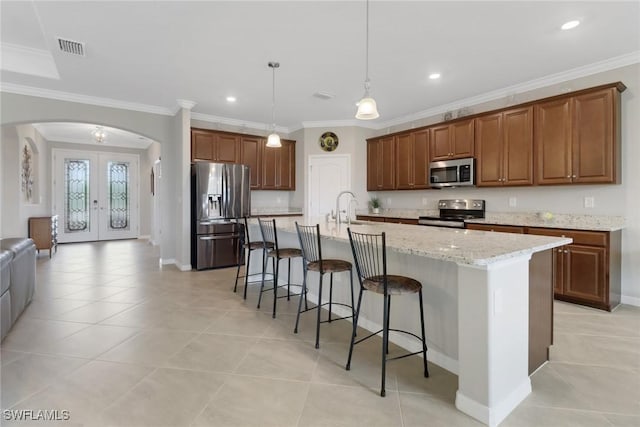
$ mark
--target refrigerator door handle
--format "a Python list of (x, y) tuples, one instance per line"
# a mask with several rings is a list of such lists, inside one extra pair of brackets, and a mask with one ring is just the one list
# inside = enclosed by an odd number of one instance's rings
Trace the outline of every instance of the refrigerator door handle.
[(241, 236), (238, 234), (226, 234), (224, 235), (204, 236), (199, 237), (199, 240), (214, 240), (231, 239), (238, 238)]

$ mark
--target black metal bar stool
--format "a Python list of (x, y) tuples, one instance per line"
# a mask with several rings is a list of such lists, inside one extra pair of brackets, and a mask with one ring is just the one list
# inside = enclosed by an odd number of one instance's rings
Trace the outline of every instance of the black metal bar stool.
[[(300, 314), (312, 310), (317, 309), (317, 317), (315, 349), (319, 348), (320, 324), (342, 319), (355, 318), (353, 286), (352, 264), (347, 261), (336, 259), (323, 259), (322, 256), (319, 224), (312, 226), (301, 226), (296, 222), (296, 228), (302, 250), (303, 262), (303, 286), (299, 302), (294, 333), (298, 332)], [(350, 281), (351, 305), (333, 302), (333, 273), (348, 272)], [(319, 279), (318, 302), (317, 306), (310, 308), (306, 305), (307, 299), (307, 279), (308, 271), (315, 271), (319, 273)], [(351, 316), (340, 317), (332, 319), (332, 305), (340, 305), (351, 309)], [(323, 277), (325, 273), (330, 273), (329, 294), (329, 301), (322, 304), (322, 297)], [(328, 320), (321, 320), (321, 307), (329, 305)], [(302, 310), (302, 301), (304, 297), (305, 303), (305, 310)]]
[(243, 250), (242, 257), (244, 260), (244, 252), (247, 253), (245, 268), (245, 274), (240, 276), (241, 263), (238, 263), (236, 277), (233, 291), (237, 292), (238, 279), (244, 278), (244, 287), (243, 298), (247, 299), (247, 292), (248, 284), (253, 283), (261, 283), (261, 280), (249, 282), (249, 276), (262, 276), (262, 272), (253, 273), (249, 273), (251, 254), (253, 251), (262, 250), (262, 261), (261, 266), (264, 266), (267, 250), (273, 248), (273, 244), (262, 241), (251, 241), (249, 232), (247, 216), (236, 220), (244, 225), (243, 239), (240, 243)]
[[(275, 318), (276, 314), (276, 305), (277, 299), (287, 297), (288, 301), (292, 295), (290, 292), (291, 282), (291, 258), (302, 258), (302, 251), (298, 248), (280, 248), (278, 244), (275, 219), (269, 220), (265, 220), (258, 218), (260, 228), (265, 246), (271, 245), (270, 249), (267, 249), (263, 267), (261, 288), (257, 308), (260, 308), (262, 293), (271, 289), (264, 289), (264, 285), (268, 261), (268, 257), (272, 259), (273, 280), (273, 312), (272, 317)], [(287, 259), (288, 263), (288, 273), (286, 285), (278, 285), (279, 265), (282, 259)], [(287, 294), (279, 297), (277, 293), (278, 288), (287, 286)], [(292, 294), (295, 296), (299, 294)]]
[[(429, 376), (426, 356), (427, 348), (425, 335), (424, 314), (422, 295), (422, 284), (416, 280), (405, 276), (387, 275), (386, 256), (386, 236), (384, 232), (380, 234), (366, 234), (353, 232), (348, 228), (350, 242), (360, 283), (360, 290), (357, 307), (353, 324), (353, 330), (346, 369), (349, 370), (354, 346), (355, 345), (383, 331), (382, 365), (381, 396), (385, 396), (385, 384), (386, 362), (422, 353), (424, 368), (424, 378)], [(421, 337), (407, 331), (390, 328), (389, 322), (390, 316), (391, 296), (405, 294), (418, 292), (420, 312)], [(383, 329), (355, 341), (357, 324), (361, 306), (363, 293), (365, 289), (384, 296), (383, 312)], [(388, 340), (389, 330), (410, 335), (418, 339), (422, 344), (422, 350), (390, 358), (388, 356)]]

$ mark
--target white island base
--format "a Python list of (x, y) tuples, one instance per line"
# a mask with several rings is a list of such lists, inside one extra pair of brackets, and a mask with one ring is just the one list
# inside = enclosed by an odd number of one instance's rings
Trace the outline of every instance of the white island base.
[[(529, 262), (533, 254), (570, 243), (571, 239), (542, 236), (522, 235), (380, 223), (361, 223), (351, 226), (354, 231), (366, 233), (387, 232), (388, 272), (412, 277), (422, 282), (429, 360), (458, 375), (458, 387), (455, 404), (459, 410), (490, 426), (497, 426), (531, 391), (529, 372)], [(278, 239), (281, 247), (299, 247), (294, 221), (302, 225), (314, 225), (320, 222), (324, 257), (352, 260), (346, 224), (338, 225), (314, 218), (297, 217), (293, 218), (277, 218)], [(391, 321), (394, 328), (419, 332), (418, 298), (400, 297), (392, 302)], [(371, 331), (379, 330), (382, 323), (382, 305), (375, 297), (365, 296), (358, 325)], [(334, 300), (350, 302), (347, 278), (337, 275), (334, 280)], [(411, 351), (417, 350), (414, 343), (391, 333), (390, 340)], [(311, 274), (308, 282), (311, 301), (317, 300), (317, 276)], [(302, 272), (299, 261), (292, 264), (292, 282), (301, 283)], [(254, 240), (261, 234), (254, 220), (250, 232)], [(553, 295), (549, 292), (549, 303)]]

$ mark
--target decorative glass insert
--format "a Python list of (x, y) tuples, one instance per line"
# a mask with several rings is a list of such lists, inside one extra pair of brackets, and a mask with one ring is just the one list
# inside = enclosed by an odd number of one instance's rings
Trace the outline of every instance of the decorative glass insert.
[(90, 226), (89, 197), (89, 177), (90, 165), (88, 160), (65, 159), (65, 181), (64, 185), (65, 193), (65, 232), (70, 233), (88, 231)]
[(129, 162), (108, 162), (108, 178), (109, 200), (109, 227), (114, 230), (129, 230), (130, 211), (129, 196)]

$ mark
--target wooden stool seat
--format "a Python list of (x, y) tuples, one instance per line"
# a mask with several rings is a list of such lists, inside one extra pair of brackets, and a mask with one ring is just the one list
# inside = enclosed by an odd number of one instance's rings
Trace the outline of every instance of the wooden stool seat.
[(257, 250), (262, 249), (266, 246), (267, 249), (271, 249), (273, 248), (273, 244), (269, 242), (266, 243), (261, 241), (253, 241), (255, 242), (250, 242), (245, 244), (244, 246), (246, 249), (253, 250)]
[(302, 257), (302, 253), (300, 249), (294, 248), (280, 248), (276, 250), (274, 249), (270, 250), (267, 254), (268, 257), (274, 257), (282, 259)]
[[(422, 284), (418, 281), (409, 277), (397, 275), (387, 275), (387, 293), (391, 295), (396, 295), (419, 292), (422, 288)], [(363, 287), (367, 290), (384, 295), (384, 276), (373, 276), (363, 280)]]
[[(308, 262), (307, 269), (311, 271), (326, 273), (330, 273), (348, 271), (352, 271), (352, 263), (344, 260), (334, 259), (328, 259), (320, 261)], [(320, 267), (322, 264), (322, 272)]]

